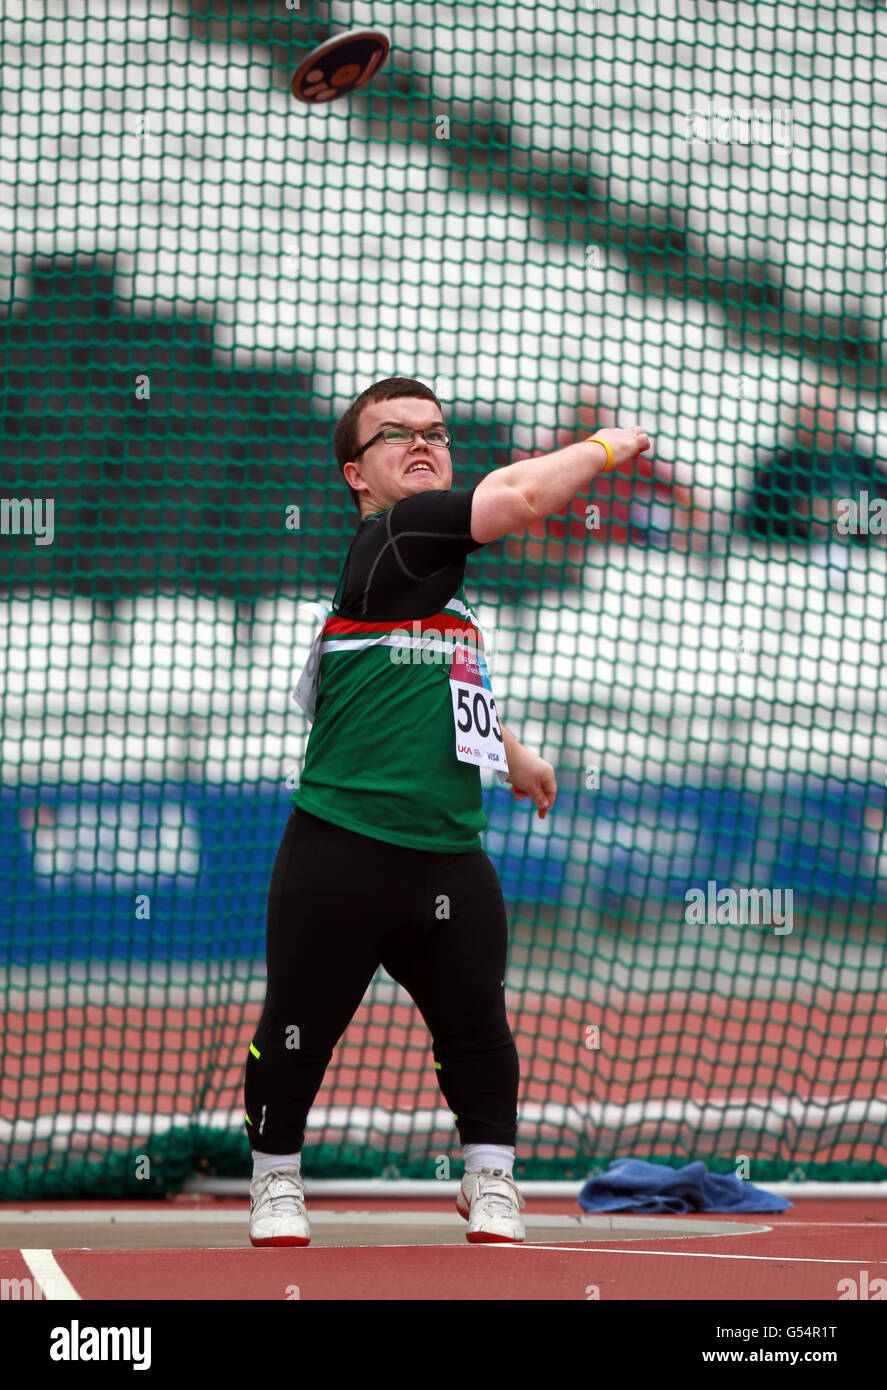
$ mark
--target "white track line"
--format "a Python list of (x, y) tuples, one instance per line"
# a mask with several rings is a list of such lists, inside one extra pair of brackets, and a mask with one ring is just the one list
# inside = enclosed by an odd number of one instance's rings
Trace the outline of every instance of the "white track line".
[[(622, 1238), (701, 1238), (756, 1234), (772, 1230), (772, 1226), (746, 1221), (734, 1221), (715, 1215), (691, 1222), (672, 1216), (656, 1218), (637, 1216), (543, 1214), (532, 1213), (523, 1218), (528, 1229), (558, 1229), (587, 1235), (604, 1230), (616, 1230)], [(0, 1227), (23, 1225), (37, 1228), (48, 1225), (182, 1226), (227, 1225), (244, 1226), (249, 1214), (239, 1211), (214, 1212), (206, 1209), (162, 1211), (106, 1208), (95, 1212), (84, 1209), (0, 1212)], [(459, 1215), (455, 1212), (333, 1210), (313, 1209), (308, 1206), (309, 1219), (313, 1225), (332, 1227), (420, 1226), (458, 1229)]]
[[(407, 1197), (456, 1198), (462, 1178), (446, 1180), (364, 1179), (326, 1179), (312, 1175), (310, 1179), (311, 1194), (318, 1198), (339, 1197), (362, 1201), (367, 1199)], [(861, 1199), (887, 1200), (887, 1181), (866, 1183), (766, 1182), (767, 1191), (788, 1197), (794, 1204), (808, 1200)], [(183, 1186), (183, 1193), (239, 1198), (248, 1199), (249, 1178), (231, 1179), (191, 1177)], [(560, 1199), (576, 1202), (584, 1180), (566, 1181), (520, 1180), (519, 1187), (527, 1199)], [(3, 1143), (3, 1129), (0, 1121), (0, 1143)]]
[(836, 1220), (832, 1221), (787, 1221), (779, 1220), (777, 1225), (772, 1228), (778, 1230), (784, 1227), (826, 1227), (831, 1228), (835, 1227), (846, 1228), (875, 1229), (887, 1227), (887, 1222), (871, 1222), (867, 1221), (857, 1222), (852, 1222)]
[(556, 1251), (560, 1252), (610, 1254), (615, 1253), (662, 1257), (738, 1260), (746, 1260), (784, 1264), (806, 1263), (859, 1264), (887, 1264), (887, 1261), (857, 1256), (841, 1258), (797, 1257), (775, 1253), (770, 1255), (724, 1254), (697, 1252), (651, 1250), (635, 1248), (631, 1250), (617, 1248), (612, 1246), (596, 1248), (576, 1244), (557, 1246), (500, 1242), (481, 1245), (477, 1248), (492, 1249), (522, 1249)]
[(50, 1249), (21, 1249), (20, 1254), (35, 1280), (40, 1284), (45, 1299), (52, 1301), (82, 1301), (80, 1296), (61, 1269)]
[[(714, 1222), (729, 1222), (739, 1231), (751, 1232), (792, 1227), (887, 1229), (887, 1222), (829, 1220), (815, 1221), (784, 1219), (781, 1213), (688, 1213), (686, 1217), (633, 1215), (627, 1212), (606, 1214), (559, 1214), (531, 1213), (524, 1216), (525, 1225), (563, 1227), (574, 1229), (647, 1229), (653, 1232), (687, 1231)], [(0, 1204), (0, 1225), (81, 1224), (236, 1224), (244, 1220), (244, 1212), (224, 1208), (218, 1211), (203, 1208), (151, 1211), (121, 1208), (79, 1209), (6, 1209)], [(341, 1224), (363, 1218), (367, 1224), (402, 1224), (413, 1221), (431, 1225), (449, 1223), (450, 1214), (419, 1209), (409, 1212), (382, 1212), (356, 1208), (340, 1211), (309, 1207), (309, 1217), (322, 1223)], [(771, 1218), (774, 1222), (772, 1227), (758, 1224)]]
[[(585, 1254), (625, 1254), (660, 1257), (736, 1260), (745, 1260), (793, 1265), (797, 1263), (882, 1265), (887, 1261), (858, 1256), (840, 1258), (796, 1257), (777, 1254), (767, 1255), (727, 1254), (675, 1251), (578, 1246), (574, 1244), (552, 1246), (518, 1242), (454, 1243), (425, 1245), (405, 1244), (383, 1244), (371, 1246), (317, 1247), (342, 1251), (352, 1249), (435, 1249), (522, 1250)], [(57, 1263), (51, 1250), (22, 1250), (20, 1254), (34, 1277), (42, 1286), (46, 1300), (82, 1300)], [(112, 1253), (104, 1250), (93, 1250), (98, 1255)]]

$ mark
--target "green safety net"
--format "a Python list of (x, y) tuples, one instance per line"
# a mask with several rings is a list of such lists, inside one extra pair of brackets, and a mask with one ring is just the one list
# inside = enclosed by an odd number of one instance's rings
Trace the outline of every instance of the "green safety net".
[[(454, 486), (613, 425), (644, 424), (653, 443), (643, 460), (591, 485), (560, 514), (469, 558), (465, 584), (485, 623), (495, 696), (509, 727), (557, 768), (559, 800), (544, 822), (490, 778), (484, 843), (502, 881), (509, 917), (508, 1007), (522, 1062), (517, 1175), (581, 1180), (624, 1155), (761, 1179), (887, 1177), (883, 648), (887, 600), (879, 410), (884, 383), (886, 10), (874, 4), (672, 5), (657, 0), (474, 4), (72, 3), (59, 8), (9, 0), (0, 19), (0, 391), (2, 398), (0, 529), (0, 1011), (0, 1197), (172, 1192), (195, 1174), (247, 1175), (241, 1077), (264, 991), (264, 898), (309, 730), (289, 696), (316, 630), (312, 602), (330, 599), (357, 517), (331, 452), (335, 420), (371, 381), (405, 375), (433, 387), (453, 431)], [(381, 969), (337, 1049), (310, 1119), (304, 1166), (312, 1176), (446, 1177), (460, 1156), (455, 1126), (436, 1084), (430, 1039), (416, 1007)], [(392, 54), (367, 87), (326, 106), (296, 104), (288, 80), (312, 46), (349, 27), (383, 29)]]

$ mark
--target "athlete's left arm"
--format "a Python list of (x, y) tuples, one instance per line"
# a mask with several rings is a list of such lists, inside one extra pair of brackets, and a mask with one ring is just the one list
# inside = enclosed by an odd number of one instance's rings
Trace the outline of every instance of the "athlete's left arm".
[(500, 720), (500, 724), (513, 794), (516, 800), (529, 796), (536, 805), (539, 817), (543, 819), (554, 802), (557, 792), (557, 787), (554, 766), (529, 750), (508, 730)]

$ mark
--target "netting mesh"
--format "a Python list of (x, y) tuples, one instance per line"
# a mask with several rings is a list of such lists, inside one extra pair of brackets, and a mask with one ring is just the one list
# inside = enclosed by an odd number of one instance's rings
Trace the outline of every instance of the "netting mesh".
[[(0, 510), (0, 826), (3, 1061), (0, 1089), (0, 1196), (175, 1189), (191, 1172), (246, 1173), (242, 1071), (264, 990), (264, 895), (309, 731), (288, 697), (315, 629), (304, 601), (331, 596), (356, 517), (331, 455), (334, 420), (373, 379), (413, 375), (436, 389), (454, 434), (454, 484), (613, 423), (643, 423), (654, 440), (650, 455), (525, 536), (493, 544), (469, 561), (465, 583), (491, 637), (493, 687), (510, 729), (557, 766), (560, 798), (544, 824), (494, 781), (484, 784), (488, 851), (509, 901), (509, 1011), (522, 1060), (518, 1174), (582, 1178), (621, 1154), (774, 1177), (887, 1177), (884, 792), (885, 472), (878, 450), (885, 328), (887, 12), (872, 4), (695, 5), (692, 18), (670, 3), (445, 4), (6, 3), (0, 23), (0, 384), (3, 426)], [(417, 1009), (381, 970), (337, 1051), (310, 1119), (305, 1167), (314, 1174), (434, 1176), (459, 1149)], [(393, 53), (368, 89), (316, 110), (293, 102), (288, 78), (310, 46), (350, 26), (383, 28)]]

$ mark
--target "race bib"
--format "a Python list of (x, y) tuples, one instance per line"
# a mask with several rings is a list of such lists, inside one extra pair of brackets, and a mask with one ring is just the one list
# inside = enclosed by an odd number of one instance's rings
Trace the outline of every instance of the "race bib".
[(500, 774), (500, 781), (506, 780), (508, 768), (503, 739), (484, 654), (480, 647), (457, 645), (450, 673), (450, 681), (453, 709), (456, 755), (459, 761), (491, 767)]

